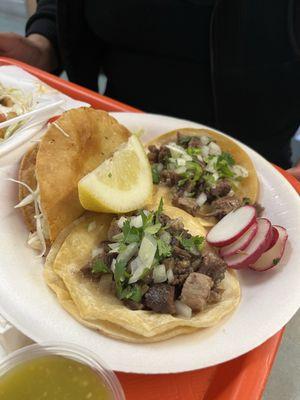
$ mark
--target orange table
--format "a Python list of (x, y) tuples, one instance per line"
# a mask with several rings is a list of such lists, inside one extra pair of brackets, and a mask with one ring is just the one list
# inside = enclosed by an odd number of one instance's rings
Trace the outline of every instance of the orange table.
[[(117, 373), (123, 387), (128, 400), (237, 400), (255, 400), (260, 399), (277, 352), (284, 330), (282, 330), (258, 347), (250, 352), (231, 361), (208, 368), (184, 373), (172, 374), (148, 375), (121, 373)], [(95, 108), (111, 111), (141, 112), (139, 110), (79, 86), (20, 62), (10, 59), (0, 57), (0, 65), (15, 65), (20, 67), (32, 74), (51, 86), (75, 99), (88, 102)], [(278, 167), (278, 169), (300, 194), (300, 183), (294, 178)]]

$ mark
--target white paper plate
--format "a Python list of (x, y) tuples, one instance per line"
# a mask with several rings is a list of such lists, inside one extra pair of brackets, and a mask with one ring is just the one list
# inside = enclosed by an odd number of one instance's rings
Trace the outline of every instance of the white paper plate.
[[(274, 224), (278, 224), (287, 228), (289, 235), (288, 247), (283, 260), (278, 267), (263, 273), (256, 273), (250, 270), (239, 274), (242, 291), (242, 298), (238, 309), (219, 326), (156, 344), (138, 345), (125, 343), (110, 339), (80, 325), (61, 308), (52, 292), (45, 285), (42, 278), (42, 263), (26, 245), (27, 232), (19, 212), (13, 209), (16, 199), (17, 186), (4, 180), (5, 176), (15, 177), (17, 165), (12, 163), (0, 169), (0, 246), (1, 250), (0, 285), (0, 312), (15, 326), (35, 341), (61, 340), (86, 346), (98, 353), (105, 362), (114, 370), (140, 373), (163, 373), (185, 371), (207, 367), (237, 357), (261, 344), (284, 326), (297, 310), (300, 304), (300, 248), (299, 244), (300, 232), (300, 210), (299, 197), (289, 184), (267, 161), (250, 149), (246, 148), (254, 162), (258, 172), (261, 185), (260, 201), (265, 207), (265, 213)], [(197, 124), (163, 116), (126, 113), (116, 113), (117, 119), (131, 130), (145, 129), (145, 139), (167, 131), (186, 126), (202, 127)]]

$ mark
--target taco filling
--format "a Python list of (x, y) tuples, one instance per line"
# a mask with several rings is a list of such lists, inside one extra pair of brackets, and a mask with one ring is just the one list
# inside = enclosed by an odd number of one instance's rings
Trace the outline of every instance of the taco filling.
[[(202, 311), (209, 305), (221, 300), (223, 290), (219, 286), (225, 276), (226, 264), (213, 250), (208, 248), (202, 235), (193, 236), (185, 228), (181, 219), (172, 219), (163, 213), (162, 200), (156, 211), (141, 210), (129, 216), (127, 215), (113, 220), (108, 231), (108, 240), (100, 242), (97, 248), (93, 250), (93, 259), (80, 269), (85, 278), (96, 282), (101, 280), (103, 274), (111, 274), (113, 279), (113, 287), (115, 295), (123, 302), (125, 306), (133, 310), (150, 310), (156, 313), (179, 315), (188, 318), (192, 318), (192, 312)], [(94, 229), (91, 223), (88, 229)]]
[(192, 136), (183, 134), (178, 131), (176, 140), (160, 146), (152, 145), (148, 147), (148, 158), (152, 167), (153, 184), (161, 184), (171, 189), (172, 204), (186, 211), (192, 215), (199, 217), (214, 216), (219, 220), (233, 210), (249, 202), (249, 198), (242, 198), (235, 193), (244, 179), (248, 177), (249, 171), (244, 167), (236, 163), (232, 155), (228, 152), (224, 152), (212, 137), (208, 136)]

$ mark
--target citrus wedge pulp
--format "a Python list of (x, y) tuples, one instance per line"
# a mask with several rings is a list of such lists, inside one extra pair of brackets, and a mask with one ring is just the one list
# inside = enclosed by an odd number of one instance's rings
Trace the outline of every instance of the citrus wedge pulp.
[(133, 134), (129, 139), (127, 143), (123, 145), (114, 153), (112, 157), (106, 160), (95, 169), (80, 180), (78, 184), (79, 197), (82, 207), (88, 210), (99, 212), (118, 213), (129, 212), (137, 209), (145, 205), (150, 200), (153, 186), (151, 168), (143, 146), (139, 139)]

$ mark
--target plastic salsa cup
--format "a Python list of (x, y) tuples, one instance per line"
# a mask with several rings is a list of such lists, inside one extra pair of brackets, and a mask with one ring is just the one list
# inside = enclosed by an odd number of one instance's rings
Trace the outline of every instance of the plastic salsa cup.
[[(27, 346), (10, 354), (0, 362), (0, 395), (2, 399), (3, 393), (7, 394), (5, 398), (12, 399), (19, 398), (23, 400), (35, 400), (30, 391), (42, 390), (46, 399), (64, 399), (63, 392), (69, 400), (68, 390), (73, 391), (77, 384), (78, 389), (71, 399), (77, 399), (106, 400), (125, 400), (124, 392), (114, 372), (108, 368), (96, 354), (83, 347), (72, 344), (64, 343), (44, 343)], [(28, 395), (24, 393), (22, 387), (20, 389), (20, 394), (14, 394), (18, 384), (21, 387), (23, 383), (26, 388)], [(82, 389), (83, 397), (79, 394)], [(8, 392), (10, 397), (6, 397)], [(30, 382), (32, 379), (32, 386)]]

